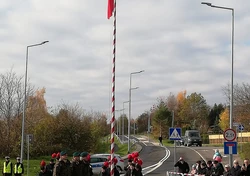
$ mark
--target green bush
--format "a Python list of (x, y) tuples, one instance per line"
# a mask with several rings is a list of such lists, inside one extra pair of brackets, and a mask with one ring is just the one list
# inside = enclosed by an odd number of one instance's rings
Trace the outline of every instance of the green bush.
[(250, 158), (250, 143), (245, 143), (243, 144), (242, 145), (242, 153), (241, 150), (241, 145), (242, 144), (238, 145), (238, 151), (240, 152), (238, 152), (240, 156), (242, 159), (249, 158)]
[(201, 134), (202, 142), (204, 144), (209, 144), (209, 135), (207, 134)]

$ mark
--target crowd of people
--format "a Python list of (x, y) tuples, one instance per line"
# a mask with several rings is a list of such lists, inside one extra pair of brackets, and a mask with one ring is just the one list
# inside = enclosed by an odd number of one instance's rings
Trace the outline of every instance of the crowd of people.
[[(128, 155), (127, 157), (128, 159), (128, 163), (124, 168), (125, 172), (125, 176), (142, 176), (142, 167), (141, 167), (143, 162), (142, 161), (139, 157), (139, 153), (137, 152), (133, 152), (133, 153)], [(110, 157), (109, 160), (104, 163), (102, 167), (101, 175), (104, 176), (110, 176), (110, 170), (111, 166)], [(115, 157), (113, 161), (114, 165), (114, 176), (119, 176), (120, 174), (120, 173), (117, 168), (116, 163), (117, 165), (117, 160)]]
[(54, 153), (52, 154), (52, 158), (49, 163), (49, 164), (46, 165), (46, 163), (43, 159), (40, 164), (40, 171), (37, 176), (91, 176), (93, 175), (92, 168), (90, 164), (90, 155), (86, 152), (81, 152), (83, 153), (78, 152), (74, 152), (73, 155), (72, 161), (68, 161), (68, 156), (66, 151), (62, 151), (59, 153)]
[(212, 160), (207, 161), (207, 162), (199, 160), (194, 164), (192, 166), (190, 171), (189, 165), (181, 156), (180, 158), (174, 166), (174, 167), (178, 167), (178, 171), (179, 173), (195, 175), (208, 176), (250, 176), (250, 163), (248, 158), (244, 159), (244, 162), (242, 166), (240, 166), (238, 161), (236, 160), (233, 161), (233, 166), (231, 167), (227, 164), (223, 166), (222, 161), (222, 157), (218, 150), (216, 150)]

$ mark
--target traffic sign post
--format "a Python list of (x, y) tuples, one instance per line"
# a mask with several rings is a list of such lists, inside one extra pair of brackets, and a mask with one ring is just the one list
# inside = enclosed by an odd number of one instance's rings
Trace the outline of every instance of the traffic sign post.
[(231, 129), (226, 129), (223, 134), (225, 140), (230, 142), (235, 140), (236, 138), (236, 134), (235, 130)]
[(174, 165), (176, 161), (176, 140), (180, 140), (181, 138), (181, 128), (176, 128), (172, 127), (170, 128), (169, 129), (169, 138), (170, 140), (174, 140)]
[(240, 124), (238, 126), (238, 130), (241, 131), (245, 130), (244, 129), (244, 125)]
[(237, 142), (224, 142), (224, 154), (237, 154)]
[(238, 129), (241, 133), (241, 153), (242, 151), (242, 144), (243, 146), (242, 142), (243, 144), (242, 132), (244, 129), (244, 125), (243, 124), (239, 124), (238, 127)]
[(180, 140), (181, 138), (181, 128), (169, 128), (169, 139), (172, 140)]

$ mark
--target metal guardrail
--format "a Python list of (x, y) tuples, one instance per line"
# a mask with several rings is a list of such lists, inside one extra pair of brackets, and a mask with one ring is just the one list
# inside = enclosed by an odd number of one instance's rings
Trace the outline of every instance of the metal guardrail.
[[(189, 173), (190, 174), (185, 174), (176, 172), (172, 172), (168, 171), (166, 172), (166, 176), (206, 176), (204, 175), (195, 174), (191, 174)], [(223, 176), (222, 174), (221, 176)]]

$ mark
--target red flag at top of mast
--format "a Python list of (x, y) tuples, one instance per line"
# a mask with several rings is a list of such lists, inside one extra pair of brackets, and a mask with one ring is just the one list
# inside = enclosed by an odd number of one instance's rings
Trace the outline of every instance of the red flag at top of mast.
[(107, 16), (108, 20), (112, 15), (114, 8), (114, 0), (108, 0), (108, 5)]

